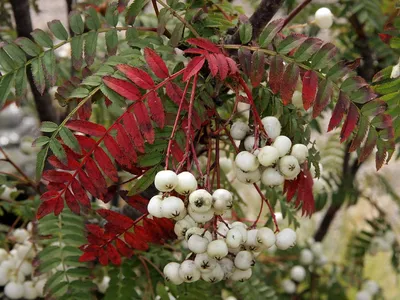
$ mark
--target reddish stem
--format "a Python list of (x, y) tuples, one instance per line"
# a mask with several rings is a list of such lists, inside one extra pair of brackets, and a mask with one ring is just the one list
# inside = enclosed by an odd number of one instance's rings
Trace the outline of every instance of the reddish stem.
[(192, 143), (192, 134), (191, 130), (192, 126), (192, 120), (193, 110), (195, 95), (197, 84), (198, 73), (194, 75), (194, 76), (191, 93), (190, 101), (189, 105), (188, 120), (187, 129), (186, 136), (187, 134), (186, 144), (187, 164), (187, 169), (189, 172), (191, 165), (189, 152), (190, 154), (190, 146)]
[(313, 0), (305, 0), (297, 6), (286, 18), (279, 32), (282, 31), (285, 26), (299, 13)]
[[(253, 185), (256, 189), (258, 193), (261, 197), (262, 201), (266, 201), (265, 202), (267, 205), (271, 214), (272, 219), (274, 223), (276, 229), (275, 232), (279, 232), (280, 231), (279, 228), (274, 211), (271, 205), (267, 199), (265, 197), (260, 189), (255, 182)], [(260, 208), (260, 212), (261, 214), (261, 210)]]
[[(216, 150), (215, 161), (216, 165), (217, 183), (217, 188), (218, 190), (221, 186), (220, 168), (220, 163), (219, 165), (220, 157), (220, 149), (219, 147), (220, 139), (219, 135), (217, 135), (216, 140)], [(217, 123), (217, 131), (219, 126), (218, 123), (217, 121)]]
[(206, 176), (207, 174), (206, 183), (206, 188), (210, 193), (211, 189), (210, 172), (211, 168), (211, 156), (212, 150), (211, 139), (209, 139), (208, 144), (208, 148), (207, 163)]
[(197, 168), (200, 175), (200, 177), (203, 177), (204, 176), (201, 169), (200, 164), (198, 160), (197, 154), (193, 143), (191, 143), (191, 149), (193, 157), (194, 162)]

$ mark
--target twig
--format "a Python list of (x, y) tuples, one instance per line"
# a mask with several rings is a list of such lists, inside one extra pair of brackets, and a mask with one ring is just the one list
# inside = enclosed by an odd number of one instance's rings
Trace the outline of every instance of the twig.
[(280, 28), (280, 32), (291, 20), (307, 6), (313, 0), (305, 0), (297, 6), (287, 17), (284, 22), (281, 29)]

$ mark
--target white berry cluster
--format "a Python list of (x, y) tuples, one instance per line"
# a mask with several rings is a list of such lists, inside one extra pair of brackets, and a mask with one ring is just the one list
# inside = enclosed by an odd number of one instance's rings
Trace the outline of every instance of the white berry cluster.
[[(231, 127), (231, 136), (235, 139), (240, 140), (244, 139), (244, 148), (247, 150), (239, 152), (235, 158), (236, 172), (236, 178), (243, 183), (252, 184), (260, 181), (267, 186), (279, 186), (283, 184), (285, 180), (292, 180), (296, 178), (301, 170), (301, 165), (307, 160), (308, 154), (308, 147), (302, 144), (296, 144), (292, 146), (292, 142), (287, 136), (281, 135), (281, 125), (278, 119), (272, 116), (269, 116), (262, 119), (262, 123), (269, 139), (268, 141), (255, 141), (255, 137), (251, 135), (246, 137), (250, 130), (247, 124), (237, 120)], [(273, 143), (268, 145), (269, 141)]]

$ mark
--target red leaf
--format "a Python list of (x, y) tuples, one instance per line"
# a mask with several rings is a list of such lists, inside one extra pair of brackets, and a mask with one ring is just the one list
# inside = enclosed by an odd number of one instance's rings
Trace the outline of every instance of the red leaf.
[(112, 77), (113, 76), (103, 76), (103, 81), (106, 85), (108, 87), (120, 95), (126, 98), (126, 99), (134, 101), (135, 100), (139, 100), (142, 96), (139, 90), (131, 83), (125, 80), (120, 79)]
[(229, 57), (226, 57), (226, 60), (230, 68), (230, 74), (233, 75), (237, 74), (238, 72), (238, 67), (235, 61)]
[(101, 198), (101, 196), (97, 189), (95, 187), (92, 182), (87, 175), (83, 170), (78, 170), (78, 174), (80, 181), (81, 184), (84, 188), (86, 190), (93, 196), (99, 198)]
[(147, 213), (147, 206), (149, 202), (149, 200), (139, 195), (129, 196), (127, 196), (127, 191), (120, 191), (120, 196), (124, 199), (126, 203), (137, 210), (143, 214)]
[(121, 257), (117, 250), (116, 249), (112, 244), (108, 244), (107, 249), (107, 253), (110, 260), (113, 264), (118, 266), (119, 265), (121, 264)]
[(316, 100), (313, 107), (313, 118), (315, 118), (320, 115), (320, 114), (325, 108), (328, 105), (330, 100), (333, 93), (333, 89), (332, 84), (329, 80), (323, 80), (319, 82), (317, 96), (316, 95)]
[(144, 70), (126, 65), (120, 64), (121, 65), (117, 65), (117, 69), (123, 73), (129, 79), (141, 88), (146, 90), (154, 87), (154, 82), (150, 75), (146, 72)]
[(65, 165), (54, 155), (53, 155), (48, 158), (48, 161), (54, 168), (66, 170), (76, 170), (79, 166), (80, 164), (70, 156), (68, 154), (67, 157), (68, 161), (67, 165)]
[(284, 72), (284, 66), (282, 58), (279, 56), (274, 56), (271, 60), (270, 65), (269, 80), (269, 84), (271, 89), (274, 94), (276, 94), (279, 92), (281, 84), (283, 72)]
[(165, 124), (165, 114), (163, 105), (161, 100), (157, 93), (153, 91), (151, 91), (148, 95), (147, 101), (150, 111), (151, 115), (151, 119), (161, 128), (163, 128)]
[(48, 191), (60, 191), (62, 190), (66, 187), (65, 184), (61, 183), (58, 183), (50, 182), (46, 187)]
[(103, 171), (112, 181), (117, 182), (118, 180), (118, 173), (113, 163), (109, 157), (101, 147), (97, 147), (94, 152), (94, 157), (97, 162), (99, 166)]
[(136, 234), (129, 232), (125, 232), (124, 237), (125, 241), (134, 249), (142, 251), (145, 251), (149, 249), (149, 248), (148, 244), (136, 236)]
[(300, 205), (301, 203), (302, 205), (302, 215), (311, 216), (312, 214), (315, 210), (315, 202), (313, 194), (313, 179), (311, 174), (309, 170), (304, 170), (298, 175), (300, 179), (299, 180), (297, 199)]
[(381, 33), (378, 34), (380, 38), (382, 41), (383, 42), (389, 45), (391, 40), (393, 37), (392, 35)]
[(251, 67), (251, 74), (250, 79), (253, 87), (258, 87), (260, 84), (263, 78), (265, 71), (265, 59), (264, 54), (260, 51), (255, 51), (252, 56)]
[(103, 240), (104, 238), (104, 229), (99, 226), (100, 225), (92, 224), (86, 224), (85, 227), (88, 232), (93, 235), (97, 238)]
[(304, 109), (307, 110), (313, 105), (316, 96), (318, 84), (318, 77), (316, 73), (312, 70), (309, 70), (304, 74), (303, 79), (303, 87), (302, 91), (303, 105)]
[(154, 143), (155, 134), (153, 128), (150, 117), (149, 117), (147, 109), (144, 103), (139, 101), (134, 103), (133, 103), (132, 107), (140, 129), (144, 136), (150, 144)]
[(104, 266), (108, 265), (109, 258), (107, 252), (102, 248), (100, 248), (99, 251), (98, 256), (100, 264)]
[(221, 53), (221, 51), (217, 46), (207, 39), (203, 38), (191, 38), (187, 40), (187, 42), (200, 48), (202, 48), (208, 51), (216, 53)]
[(176, 141), (177, 140), (173, 140), (171, 144), (171, 152), (173, 156), (177, 162), (181, 162), (182, 161), (184, 157), (184, 153), (181, 149), (179, 145)]
[[(110, 223), (118, 228), (122, 231), (126, 231), (127, 230), (134, 225), (134, 221), (128, 217), (125, 216), (121, 214), (108, 209), (98, 209), (96, 212)], [(118, 234), (122, 232), (116, 232)]]
[(75, 136), (79, 143), (81, 148), (87, 152), (91, 152), (94, 147), (96, 147), (96, 141), (90, 137), (82, 135), (75, 135)]
[(93, 184), (95, 186), (99, 193), (103, 194), (103, 195), (107, 193), (107, 184), (99, 168), (95, 162), (91, 157), (87, 157), (85, 167), (87, 175), (88, 174), (89, 174)]
[(50, 182), (61, 183), (63, 183), (71, 180), (72, 176), (70, 173), (53, 170), (48, 170), (44, 172), (42, 178)]
[(216, 56), (218, 67), (219, 73), (219, 77), (220, 75), (221, 80), (225, 80), (226, 76), (227, 77), (229, 70), (228, 61), (227, 63), (226, 56), (222, 54), (217, 54)]
[(128, 112), (127, 112), (123, 115), (122, 120), (123, 124), (128, 134), (132, 139), (135, 146), (138, 151), (144, 153), (145, 150), (144, 145), (144, 140), (138, 127), (136, 120), (132, 114)]
[(332, 114), (328, 127), (328, 132), (337, 127), (340, 123), (345, 113), (347, 113), (347, 112), (349, 108), (350, 102), (347, 96), (344, 92), (340, 91), (339, 98), (337, 103)]
[[(166, 92), (168, 96), (173, 102), (179, 106), (181, 102), (183, 95), (183, 91), (179, 86), (172, 82), (168, 81), (166, 85)], [(183, 100), (182, 109), (187, 110), (188, 110), (189, 105), (185, 98)]]
[(159, 244), (160, 240), (159, 233), (158, 231), (154, 231), (154, 228), (146, 228), (142, 226), (135, 226), (135, 233), (136, 237), (145, 242), (150, 243)]
[(207, 60), (210, 71), (213, 77), (215, 77), (217, 75), (218, 71), (218, 64), (216, 56), (214, 54), (210, 54), (208, 55), (207, 56)]
[(104, 143), (106, 147), (110, 153), (115, 159), (118, 163), (120, 165), (124, 168), (129, 170), (133, 167), (131, 162), (128, 156), (122, 151), (117, 143), (114, 139), (114, 138), (107, 134), (104, 138)]
[(287, 105), (292, 102), (291, 101), (294, 92), (296, 87), (300, 72), (299, 68), (296, 64), (292, 63), (287, 65), (282, 79), (283, 83), (280, 88), (280, 92), (283, 104)]
[(144, 56), (147, 63), (156, 76), (163, 79), (169, 77), (169, 72), (167, 67), (165, 63), (161, 57), (153, 50), (149, 48), (145, 48), (144, 51)]
[(203, 67), (205, 60), (204, 56), (198, 56), (191, 59), (191, 60), (186, 67), (185, 71), (183, 75), (183, 81), (187, 81), (188, 80), (195, 75), (198, 74), (202, 67)]
[(375, 129), (371, 128), (370, 127), (368, 134), (368, 135), (363, 148), (359, 156), (359, 162), (361, 162), (368, 158), (375, 146), (377, 142), (377, 139), (378, 137)]
[(85, 207), (89, 208), (91, 206), (89, 197), (88, 196), (86, 192), (81, 185), (76, 179), (73, 179), (71, 186), (72, 190), (73, 193), (79, 203)]
[(197, 54), (206, 56), (210, 54), (206, 50), (195, 48), (190, 48), (183, 51), (185, 52), (183, 53), (188, 54)]
[(94, 261), (97, 257), (97, 253), (95, 252), (86, 252), (82, 254), (79, 259), (79, 262), (87, 262)]
[(120, 239), (116, 239), (116, 247), (119, 253), (124, 256), (129, 258), (133, 255), (133, 251), (127, 246), (125, 242), (124, 242)]
[(79, 119), (83, 120), (87, 120), (91, 117), (92, 111), (92, 103), (89, 101), (88, 101), (84, 104), (78, 110), (78, 115)]
[(357, 106), (352, 103), (351, 102), (347, 117), (343, 125), (340, 136), (340, 142), (343, 142), (348, 139), (351, 134), (355, 128), (357, 124), (359, 117), (359, 112)]
[(88, 121), (80, 120), (71, 120), (66, 123), (66, 127), (72, 130), (87, 134), (91, 136), (95, 136), (97, 137), (102, 136), (105, 134), (106, 130), (103, 126)]
[(117, 135), (116, 140), (122, 152), (124, 152), (126, 155), (133, 163), (137, 161), (137, 155), (134, 149), (133, 143), (122, 125), (120, 124), (116, 124), (115, 127), (117, 130)]
[(59, 193), (55, 191), (47, 191), (49, 192), (45, 192), (41, 197), (42, 202), (37, 211), (37, 218), (39, 219), (55, 211), (56, 209), (59, 210), (59, 203), (60, 201), (63, 207), (63, 202), (61, 198)]
[(80, 207), (75, 197), (68, 188), (67, 190), (66, 188), (65, 195), (65, 200), (67, 205), (73, 213), (78, 214), (79, 216), (80, 212)]

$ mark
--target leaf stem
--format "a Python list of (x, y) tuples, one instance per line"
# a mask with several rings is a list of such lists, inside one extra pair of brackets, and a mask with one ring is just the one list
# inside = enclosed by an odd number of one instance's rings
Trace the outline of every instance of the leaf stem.
[(283, 23), (282, 27), (281, 27), (280, 31), (282, 31), (283, 28), (299, 13), (311, 2), (313, 1), (311, 0), (305, 0), (301, 3), (293, 10), (291, 12), (286, 18)]

